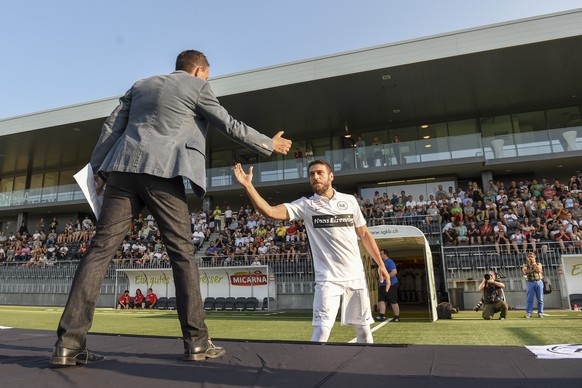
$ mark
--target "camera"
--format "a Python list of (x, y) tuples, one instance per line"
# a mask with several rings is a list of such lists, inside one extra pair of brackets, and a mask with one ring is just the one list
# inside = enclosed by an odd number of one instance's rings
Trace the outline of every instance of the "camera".
[(484, 301), (482, 297), (477, 304), (473, 309), (475, 312), (478, 312), (480, 308), (481, 309), (484, 304)]
[[(496, 272), (495, 274), (495, 278), (498, 279), (502, 279), (506, 278), (506, 275), (502, 272)], [(487, 274), (484, 274), (484, 278), (486, 281), (490, 280), (491, 276), (489, 273), (485, 273)]]

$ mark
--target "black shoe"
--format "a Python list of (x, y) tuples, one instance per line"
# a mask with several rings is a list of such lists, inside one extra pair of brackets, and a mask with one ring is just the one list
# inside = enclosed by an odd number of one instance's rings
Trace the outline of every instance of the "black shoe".
[(380, 315), (375, 318), (378, 321), (382, 322), (387, 320), (387, 319), (384, 315)]
[(50, 364), (54, 366), (66, 366), (85, 365), (89, 363), (99, 362), (105, 359), (105, 357), (101, 355), (92, 352), (87, 349), (70, 349), (58, 346), (56, 346), (53, 351), (52, 356), (50, 360)]
[(393, 317), (393, 318), (388, 321), (390, 322), (400, 322), (399, 316), (397, 316)]
[(202, 361), (208, 358), (213, 359), (223, 356), (226, 352), (224, 348), (216, 346), (209, 340), (207, 347), (198, 347), (191, 349), (186, 349), (184, 352), (183, 360), (190, 361)]

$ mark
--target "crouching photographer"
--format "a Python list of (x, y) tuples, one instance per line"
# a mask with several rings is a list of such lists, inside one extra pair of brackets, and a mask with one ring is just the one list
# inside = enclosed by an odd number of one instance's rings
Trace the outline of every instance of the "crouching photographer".
[(482, 316), (484, 320), (492, 320), (495, 313), (500, 312), (500, 320), (506, 319), (508, 308), (508, 306), (502, 296), (502, 290), (505, 286), (504, 283), (497, 281), (494, 271), (490, 271), (484, 275), (484, 278), (479, 287), (480, 290), (483, 291), (483, 298), (484, 306)]

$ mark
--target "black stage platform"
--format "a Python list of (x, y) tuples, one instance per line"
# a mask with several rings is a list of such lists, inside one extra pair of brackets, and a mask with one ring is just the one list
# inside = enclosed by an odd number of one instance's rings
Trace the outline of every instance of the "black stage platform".
[(21, 387), (128, 387), (216, 387), (220, 386), (233, 387), (397, 387), (504, 387), (582, 387), (582, 361), (573, 359), (553, 360), (539, 359), (524, 347), (435, 346), (423, 345), (397, 346), (374, 345), (370, 346), (271, 342), (248, 342), (241, 340), (215, 340), (215, 344), (226, 347), (227, 355), (219, 360), (200, 362), (186, 362), (179, 359), (182, 348), (181, 340), (173, 338), (103, 335), (93, 334), (89, 336), (89, 345), (91, 349), (107, 356), (105, 361), (93, 365), (54, 369), (49, 366), (49, 358), (55, 338), (55, 332), (17, 329), (0, 329), (0, 388)]

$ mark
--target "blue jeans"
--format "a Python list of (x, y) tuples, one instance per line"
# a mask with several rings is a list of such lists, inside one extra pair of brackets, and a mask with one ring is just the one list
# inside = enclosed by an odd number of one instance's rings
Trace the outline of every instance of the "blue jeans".
[(86, 348), (86, 334), (91, 327), (96, 303), (104, 277), (110, 263), (126, 234), (133, 219), (147, 206), (157, 223), (170, 259), (176, 290), (176, 306), (183, 336), (185, 349), (208, 346), (208, 331), (204, 321), (205, 317), (199, 283), (199, 271), (194, 262), (194, 249), (190, 239), (190, 218), (182, 177), (168, 179), (145, 174), (139, 174), (112, 172), (109, 176), (100, 217), (96, 226), (96, 233), (84, 256), (81, 260), (72, 283), (68, 300), (57, 330), (58, 339), (55, 345), (73, 349)]
[(539, 315), (544, 313), (543, 306), (543, 300), (544, 296), (543, 291), (543, 281), (541, 280), (531, 282), (529, 280), (527, 283), (527, 290), (526, 295), (527, 299), (526, 310), (526, 314), (532, 314), (533, 309), (534, 295), (538, 302), (537, 310)]

